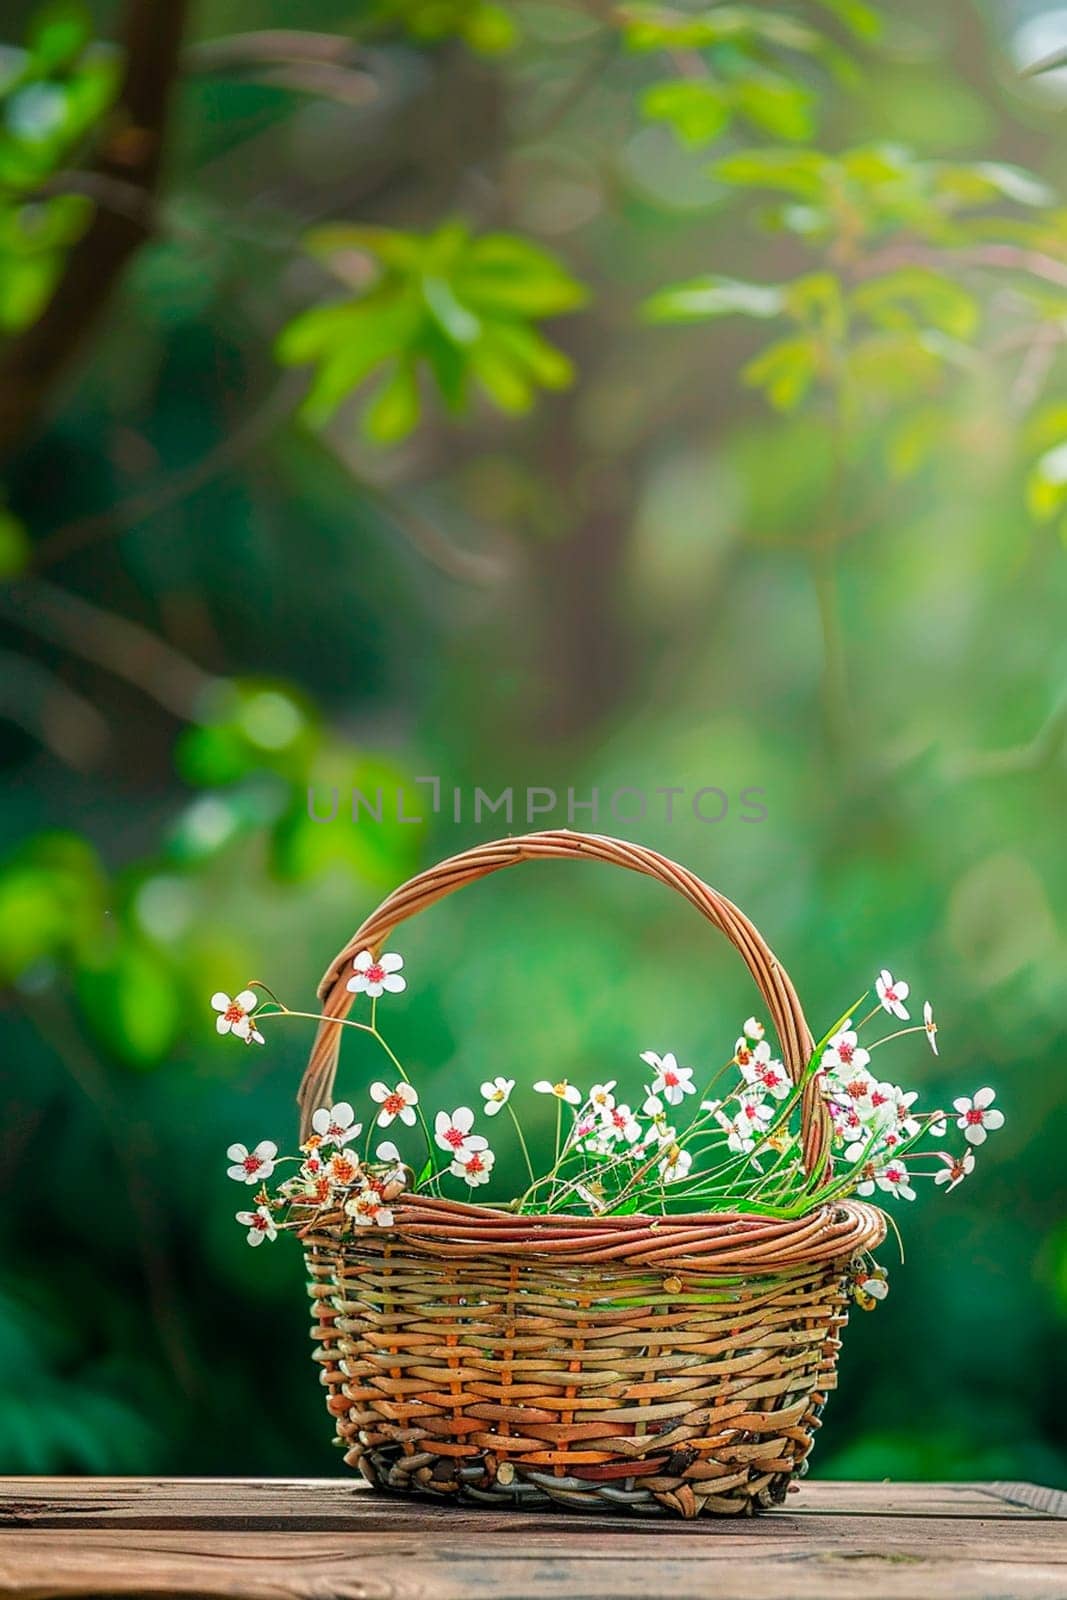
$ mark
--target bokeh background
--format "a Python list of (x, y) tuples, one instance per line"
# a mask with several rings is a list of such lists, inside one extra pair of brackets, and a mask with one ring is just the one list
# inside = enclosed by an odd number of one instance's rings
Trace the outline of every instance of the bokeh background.
[[(818, 1035), (886, 963), (937, 1005), (942, 1055), (902, 1040), (891, 1071), (937, 1101), (991, 1082), (1009, 1118), (965, 1186), (897, 1207), (907, 1253), (883, 1308), (854, 1318), (813, 1469), (821, 1475), (1067, 1480), (1067, 1293), (1064, 850), (1067, 215), (1060, 207), (1067, 91), (1050, 58), (1067, 42), (1067, 14), (1032, 0), (804, 4), (619, 9), (596, 0), (315, 0), (294, 12), (274, 0), (27, 6), (6, 6), (0, 62), (0, 1076), (0, 1471), (321, 1474), (335, 1465), (308, 1348), (301, 1264), (292, 1243), (248, 1251), (221, 1156), (231, 1139), (288, 1141), (311, 1024), (287, 1021), (256, 1051), (216, 1037), (208, 997), (257, 976), (304, 1008), (326, 963), (381, 895), (413, 870), (507, 826), (470, 810), (474, 790), (515, 789), (518, 832), (528, 785), (557, 792), (534, 824), (567, 825), (567, 793), (601, 795), (600, 829), (649, 842), (689, 864), (747, 908), (793, 974)], [(757, 1001), (737, 958), (660, 889), (626, 874), (550, 865), (500, 876), (433, 910), (397, 937), (412, 982), (389, 1010), (389, 1038), (432, 1097), (471, 1099), (485, 1074), (638, 1082), (642, 1048), (717, 1063)], [(342, 1087), (357, 1100), (379, 1063), (346, 1045)], [(382, 824), (344, 818), (351, 787), (385, 795)], [(342, 814), (328, 826), (309, 819), (309, 785), (323, 810), (335, 784)], [(427, 809), (427, 774), (442, 780), (442, 810)], [(500, 1193), (518, 1170), (502, 1138)]]

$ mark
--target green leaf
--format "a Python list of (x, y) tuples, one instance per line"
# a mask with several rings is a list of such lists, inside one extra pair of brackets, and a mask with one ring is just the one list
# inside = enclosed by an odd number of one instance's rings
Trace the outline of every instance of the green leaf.
[(93, 1033), (122, 1061), (140, 1068), (157, 1065), (170, 1051), (182, 1027), (184, 1006), (168, 963), (152, 947), (130, 935), (123, 935), (102, 964), (84, 968), (79, 974), (77, 987), (80, 1004)]
[(65, 69), (75, 62), (92, 38), (92, 17), (87, 7), (76, 0), (53, 0), (35, 10), (27, 34), (27, 46), (34, 59), (34, 66), (40, 74), (48, 74)]
[(800, 276), (785, 287), (786, 308), (794, 319), (808, 326), (816, 327), (830, 339), (838, 340), (844, 336), (846, 319), (843, 295), (840, 281), (833, 272), (819, 271)]
[(1067, 441), (1044, 453), (1032, 468), (1027, 481), (1026, 497), (1029, 511), (1039, 521), (1050, 521), (1067, 503)]
[(767, 73), (748, 75), (738, 80), (733, 89), (733, 104), (737, 113), (772, 137), (798, 141), (810, 139), (815, 131), (815, 113), (818, 102), (816, 95), (804, 85)]
[(0, 867), (0, 980), (17, 980), (43, 959), (65, 959), (93, 946), (99, 938), (103, 906), (104, 880), (95, 854), (83, 840), (71, 834), (41, 834), (32, 838)]
[(817, 0), (818, 4), (835, 16), (857, 39), (874, 40), (881, 36), (883, 29), (883, 19), (879, 12), (863, 0)]
[(989, 162), (978, 162), (973, 164), (976, 172), (990, 183), (1005, 198), (1027, 207), (1048, 207), (1055, 203), (1056, 195), (1049, 185), (1024, 169), (1007, 163)]
[(772, 406), (782, 412), (795, 409), (808, 391), (819, 369), (819, 351), (816, 343), (811, 337), (799, 336), (780, 340), (767, 347), (743, 368), (741, 376), (746, 384), (761, 389)]
[(420, 417), (421, 401), (416, 370), (413, 361), (406, 360), (398, 363), (390, 375), (381, 386), (363, 414), (362, 425), (366, 436), (373, 441), (385, 445), (394, 444), (406, 437), (416, 428)]
[(512, 415), (522, 415), (529, 411), (533, 403), (534, 394), (533, 385), (520, 363), (516, 361), (511, 353), (487, 336), (472, 349), (470, 355), (471, 370), (477, 382), (489, 398), (503, 411)]
[(786, 307), (786, 295), (782, 288), (772, 285), (761, 285), (712, 274), (658, 291), (645, 302), (642, 311), (645, 320), (656, 323), (691, 323), (734, 314), (766, 319), (781, 315)]
[(710, 142), (728, 125), (732, 115), (729, 97), (723, 87), (709, 81), (685, 80), (670, 80), (649, 85), (640, 98), (640, 112), (647, 120), (667, 122), (683, 145), (694, 147)]
[(277, 359), (284, 364), (313, 364), (315, 371), (301, 414), (313, 427), (326, 423), (349, 396), (386, 366), (390, 372), (362, 416), (363, 432), (378, 443), (393, 443), (417, 426), (422, 404), (415, 373), (424, 362), (451, 412), (463, 410), (471, 379), (478, 382), (500, 408), (516, 414), (530, 409), (536, 388), (561, 389), (573, 380), (571, 362), (529, 324), (539, 318), (571, 310), (584, 301), (587, 292), (549, 251), (516, 235), (498, 233), (475, 237), (462, 219), (450, 219), (429, 235), (396, 234), (384, 229), (346, 227), (316, 230), (308, 246), (349, 282), (356, 277), (354, 256), (371, 255), (383, 268), (383, 274), (363, 293), (340, 303), (312, 308), (293, 319), (276, 340)]
[(412, 292), (389, 289), (352, 305), (320, 309), (301, 314), (281, 335), (276, 349), (280, 360), (288, 364), (304, 363), (319, 354), (321, 363), (300, 412), (313, 427), (325, 423), (356, 388), (382, 364), (409, 351), (427, 314)]
[(527, 371), (531, 378), (542, 387), (551, 390), (565, 390), (573, 383), (575, 375), (574, 365), (564, 353), (533, 329), (519, 323), (500, 323), (495, 325), (489, 337), (492, 343)]
[(474, 342), (482, 332), (481, 323), (458, 299), (451, 285), (446, 279), (434, 275), (422, 278), (423, 297), (431, 314), (445, 335), (455, 344), (468, 345)]
[(0, 581), (9, 581), (19, 576), (25, 569), (31, 554), (31, 543), (23, 523), (4, 507), (0, 506)]
[(573, 310), (584, 304), (587, 298), (587, 290), (566, 271), (551, 253), (519, 237), (505, 234), (492, 234), (475, 239), (454, 273), (453, 282), (457, 293), (464, 303), (483, 314), (520, 315), (530, 318), (554, 315)]
[(979, 309), (977, 300), (955, 280), (930, 268), (911, 266), (898, 269), (858, 286), (851, 294), (851, 308), (877, 325), (892, 328), (912, 328), (919, 324), (932, 326), (959, 339), (971, 339), (978, 325)]
[(475, 7), (461, 27), (460, 35), (472, 51), (482, 56), (496, 56), (508, 53), (517, 45), (519, 37), (518, 29), (512, 16), (502, 6), (490, 3), (484, 3)]
[(824, 180), (834, 165), (830, 158), (814, 150), (773, 149), (759, 150), (752, 149), (735, 153), (714, 163), (709, 170), (712, 176), (721, 182), (741, 187), (769, 188), (794, 194), (804, 199), (817, 199), (821, 195)]

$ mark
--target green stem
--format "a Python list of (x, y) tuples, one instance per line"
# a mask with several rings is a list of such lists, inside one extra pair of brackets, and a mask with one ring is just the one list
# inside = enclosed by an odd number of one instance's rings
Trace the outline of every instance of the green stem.
[(513, 1123), (519, 1142), (525, 1162), (531, 1186), (535, 1185), (536, 1180), (531, 1159), (525, 1138), (519, 1121), (508, 1099), (507, 1109)]

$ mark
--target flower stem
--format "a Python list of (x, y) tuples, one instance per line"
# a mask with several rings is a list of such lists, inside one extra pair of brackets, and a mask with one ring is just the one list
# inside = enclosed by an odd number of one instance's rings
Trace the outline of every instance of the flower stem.
[(531, 1159), (525, 1138), (519, 1121), (508, 1099), (507, 1108), (515, 1129), (526, 1165), (531, 1186), (535, 1184), (536, 1180)]

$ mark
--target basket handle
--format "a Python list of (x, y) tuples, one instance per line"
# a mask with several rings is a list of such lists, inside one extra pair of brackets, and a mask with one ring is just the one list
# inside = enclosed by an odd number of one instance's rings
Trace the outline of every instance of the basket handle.
[[(589, 859), (629, 868), (659, 880), (688, 900), (737, 948), (750, 971), (768, 1009), (780, 1043), (783, 1061), (794, 1084), (802, 1083), (814, 1041), (792, 982), (754, 926), (736, 906), (685, 868), (646, 846), (608, 837), (564, 830), (550, 830), (479, 845), (425, 870), (391, 893), (368, 917), (330, 965), (317, 989), (325, 1019), (345, 1018), (355, 998), (346, 988), (353, 956), (365, 948), (377, 952), (399, 923), (463, 886), (508, 866), (540, 858)], [(321, 1021), (297, 1098), (301, 1115), (301, 1139), (307, 1138), (314, 1109), (331, 1102), (342, 1031), (334, 1019)], [(810, 1076), (801, 1099), (803, 1160), (807, 1173), (814, 1173), (829, 1155), (832, 1126), (815, 1077)]]

